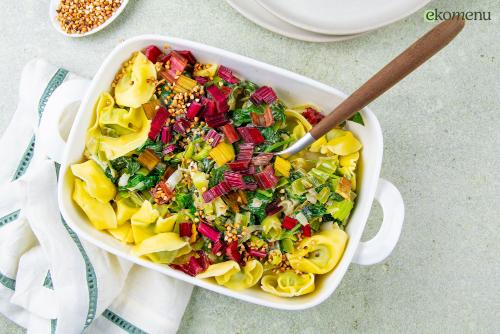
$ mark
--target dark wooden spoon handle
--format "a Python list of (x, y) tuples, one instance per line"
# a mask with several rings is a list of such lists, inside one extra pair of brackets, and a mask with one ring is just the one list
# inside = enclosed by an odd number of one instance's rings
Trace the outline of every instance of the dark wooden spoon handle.
[(350, 118), (356, 113), (393, 86), (430, 58), (457, 36), (459, 32), (463, 29), (465, 22), (462, 18), (457, 17), (450, 20), (444, 21), (423, 36), (402, 53), (395, 58), (346, 99), (319, 123), (311, 129), (309, 133), (316, 139), (318, 139), (340, 123)]

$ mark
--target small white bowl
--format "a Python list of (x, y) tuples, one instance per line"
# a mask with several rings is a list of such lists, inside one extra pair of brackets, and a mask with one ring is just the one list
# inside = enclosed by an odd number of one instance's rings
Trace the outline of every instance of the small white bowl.
[(62, 0), (51, 0), (49, 7), (49, 16), (52, 24), (55, 29), (60, 33), (68, 37), (82, 37), (90, 35), (95, 33), (103, 29), (113, 22), (122, 12), (128, 3), (128, 0), (123, 0), (120, 6), (113, 14), (113, 15), (102, 24), (91, 30), (85, 33), (77, 34), (79, 33), (71, 34), (67, 33), (61, 28), (60, 23), (56, 20), (57, 15), (56, 11), (61, 1)]

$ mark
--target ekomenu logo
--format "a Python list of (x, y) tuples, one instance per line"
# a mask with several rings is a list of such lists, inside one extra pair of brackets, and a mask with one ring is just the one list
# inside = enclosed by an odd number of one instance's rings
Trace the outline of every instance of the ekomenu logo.
[(478, 21), (491, 21), (491, 12), (481, 11), (440, 11), (437, 9), (429, 9), (424, 12), (424, 19), (429, 22), (448, 20), (456, 17), (460, 17), (464, 19), (469, 21), (473, 20)]

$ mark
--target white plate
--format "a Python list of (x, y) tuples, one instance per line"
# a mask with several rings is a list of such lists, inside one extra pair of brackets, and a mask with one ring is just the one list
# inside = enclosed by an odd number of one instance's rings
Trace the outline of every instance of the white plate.
[(51, 0), (49, 6), (49, 16), (52, 24), (55, 29), (62, 34), (68, 37), (82, 37), (90, 35), (95, 33), (103, 29), (110, 24), (120, 15), (128, 3), (128, 0), (122, 0), (121, 6), (115, 11), (111, 17), (102, 24), (91, 30), (85, 33), (79, 34), (69, 34), (64, 31), (61, 27), (59, 23), (56, 18), (57, 14), (56, 11), (61, 1), (59, 0)]
[(395, 22), (415, 12), (427, 4), (431, 0), (285, 0), (255, 0), (270, 12), (287, 22), (303, 29), (318, 33), (340, 35), (355, 34), (369, 31)]
[(301, 29), (280, 19), (266, 10), (255, 0), (226, 0), (226, 2), (242, 15), (251, 21), (264, 28), (276, 33), (291, 38), (311, 42), (332, 42), (350, 39), (358, 36), (359, 35), (339, 36), (321, 34)]

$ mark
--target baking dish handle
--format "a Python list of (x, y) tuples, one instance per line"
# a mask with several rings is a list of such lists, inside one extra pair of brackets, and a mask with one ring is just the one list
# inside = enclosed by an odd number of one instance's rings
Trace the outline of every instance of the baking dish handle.
[[(45, 109), (40, 122), (37, 141), (40, 148), (48, 157), (57, 162), (61, 163), (64, 150), (66, 145), (66, 141), (60, 131), (60, 124), (69, 122), (72, 123), (78, 109), (79, 105), (85, 94), (90, 83), (90, 80), (76, 79), (62, 83), (51, 95), (46, 104)], [(71, 124), (63, 124), (70, 125), (66, 128), (71, 128)]]
[(364, 242), (360, 242), (355, 254), (352, 262), (362, 265), (371, 265), (381, 262), (389, 256), (395, 247), (399, 239), (403, 224), (404, 218), (404, 203), (401, 195), (398, 189), (392, 183), (380, 177), (376, 192), (375, 198), (381, 205), (383, 212), (383, 220), (380, 229), (377, 233), (371, 240)]

